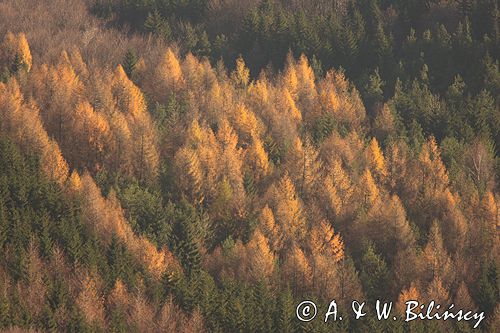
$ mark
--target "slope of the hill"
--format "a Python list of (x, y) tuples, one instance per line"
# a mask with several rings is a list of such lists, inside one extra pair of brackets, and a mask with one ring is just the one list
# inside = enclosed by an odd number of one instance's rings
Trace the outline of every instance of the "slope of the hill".
[[(264, 72), (253, 81), (242, 57), (237, 59), (233, 72), (187, 53), (184, 57), (158, 41), (118, 31), (91, 17), (82, 1), (23, 1), (0, 2), (0, 69), (0, 250), (0, 327), (49, 331), (174, 332), (244, 332), (415, 331), (460, 332), (472, 330), (473, 322), (401, 321), (354, 320), (301, 323), (295, 318), (295, 306), (304, 298), (313, 299), (323, 308), (335, 298), (347, 319), (351, 300), (392, 300), (399, 315), (406, 300), (431, 301), (484, 311), (486, 318), (479, 330), (494, 333), (500, 320), (499, 261), (499, 198), (495, 168), (498, 164), (490, 132), (498, 112), (488, 93), (469, 98), (462, 97), (460, 81), (449, 89), (456, 106), (486, 111), (468, 115), (481, 126), (469, 131), (466, 138), (445, 135), (440, 143), (421, 129), (419, 121), (442, 130), (435, 122), (446, 109), (429, 89), (425, 74), (407, 88), (400, 86), (388, 104), (378, 100), (375, 113), (368, 112), (357, 89), (340, 69), (317, 75), (307, 58), (289, 56), (281, 73)], [(403, 112), (412, 112), (413, 118), (402, 117)]]

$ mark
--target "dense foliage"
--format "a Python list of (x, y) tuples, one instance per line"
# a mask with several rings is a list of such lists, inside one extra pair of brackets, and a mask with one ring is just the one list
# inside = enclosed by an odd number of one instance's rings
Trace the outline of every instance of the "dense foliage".
[[(500, 143), (500, 121), (494, 113), (499, 104), (500, 84), (498, 57), (500, 53), (500, 9), (498, 0), (424, 1), (333, 0), (329, 1), (320, 0), (307, 2), (270, 0), (252, 1), (155, 1), (133, 0), (122, 1), (98, 0), (93, 7), (98, 16), (116, 14), (117, 22), (130, 24), (139, 31), (153, 33), (169, 41), (177, 41), (183, 51), (207, 57), (214, 63), (222, 58), (227, 64), (233, 64), (239, 54), (243, 56), (254, 78), (269, 64), (276, 69), (283, 69), (289, 50), (297, 57), (304, 53), (311, 60), (314, 72), (319, 75), (331, 68), (343, 68), (346, 74), (357, 86), (370, 113), (377, 112), (377, 102), (386, 101), (397, 94), (427, 100), (427, 106), (419, 105), (397, 104), (405, 124), (410, 124), (415, 120), (421, 125), (425, 135), (433, 134), (439, 141), (449, 135), (461, 140), (469, 140), (479, 132)], [(431, 114), (426, 108), (438, 108)], [(456, 104), (457, 97), (462, 103)]]
[[(491, 333), (500, 330), (499, 145), (500, 134), (498, 40), (490, 17), (492, 1), (431, 2), (413, 1), (326, 1), (249, 4), (241, 28), (225, 15), (223, 25), (206, 18), (209, 12), (232, 12), (228, 2), (182, 1), (92, 1), (93, 12), (160, 36), (127, 35), (90, 16), (83, 1), (38, 1), (35, 15), (30, 0), (0, 2), (0, 70), (0, 329), (83, 332), (473, 332), (471, 323), (446, 321), (377, 321), (373, 314), (357, 321), (348, 310), (353, 299), (393, 301), (395, 313), (403, 314), (405, 300), (416, 299), (484, 311), (487, 317), (478, 330)], [(295, 306), (303, 299), (313, 299), (324, 310), (332, 299), (338, 300), (344, 321), (300, 323), (295, 317)], [(216, 60), (221, 57), (234, 65), (229, 69)], [(162, 44), (179, 39), (179, 49)], [(188, 44), (190, 32), (197, 43)], [(274, 67), (260, 72), (270, 61)], [(222, 37), (224, 29), (235, 32)]]

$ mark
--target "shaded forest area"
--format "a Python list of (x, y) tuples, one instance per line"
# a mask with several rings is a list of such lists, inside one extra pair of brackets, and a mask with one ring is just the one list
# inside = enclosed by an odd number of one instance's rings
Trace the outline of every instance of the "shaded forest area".
[(487, 318), (478, 330), (490, 333), (500, 331), (499, 146), (500, 133), (497, 1), (424, 2), (382, 1), (244, 2), (243, 10), (235, 10), (238, 1), (163, 1), (5, 0), (0, 5), (0, 329), (8, 331), (131, 332), (473, 332), (468, 322), (432, 321), (377, 321), (373, 314), (360, 320), (297, 322), (294, 307), (304, 299), (314, 299), (322, 309), (334, 298), (346, 310), (353, 299), (394, 301), (396, 312), (402, 314), (406, 300), (417, 299), (484, 311)]

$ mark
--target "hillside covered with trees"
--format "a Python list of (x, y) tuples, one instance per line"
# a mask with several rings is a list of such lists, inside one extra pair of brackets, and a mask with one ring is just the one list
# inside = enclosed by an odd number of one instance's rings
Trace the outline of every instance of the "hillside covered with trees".
[[(357, 321), (348, 315), (351, 300), (394, 301), (395, 311), (403, 315), (406, 300), (431, 301), (484, 311), (487, 317), (476, 332), (500, 332), (500, 141), (499, 2), (494, 0), (446, 1), (365, 1), (70, 0), (6, 0), (0, 2), (0, 284), (0, 330), (18, 332), (473, 332), (472, 324), (465, 321), (377, 321), (373, 314)], [(300, 323), (295, 316), (296, 305), (309, 298), (325, 309), (333, 298), (338, 302), (345, 321)]]

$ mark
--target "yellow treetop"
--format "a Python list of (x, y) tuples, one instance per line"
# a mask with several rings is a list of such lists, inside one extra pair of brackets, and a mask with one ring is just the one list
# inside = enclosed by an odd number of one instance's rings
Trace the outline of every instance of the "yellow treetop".
[(117, 279), (114, 286), (109, 295), (107, 299), (107, 305), (114, 309), (119, 308), (123, 310), (126, 309), (131, 298), (127, 289), (126, 285), (119, 279)]
[(284, 175), (275, 187), (274, 194), (274, 201), (275, 203), (274, 208), (275, 216), (286, 242), (289, 243), (294, 241), (298, 241), (302, 239), (306, 229), (306, 220), (303, 213), (302, 204), (301, 200), (298, 197), (293, 183), (287, 172)]
[(72, 191), (73, 193), (77, 193), (81, 190), (82, 186), (81, 178), (76, 170), (74, 170), (68, 180), (68, 186), (71, 192)]
[(121, 111), (135, 119), (142, 119), (147, 116), (147, 108), (144, 96), (138, 87), (129, 79), (121, 65), (118, 65), (114, 73), (113, 92), (118, 105)]
[(167, 87), (173, 90), (176, 90), (183, 80), (183, 75), (179, 60), (171, 48), (168, 48), (161, 62), (159, 70), (165, 80)]
[[(488, 221), (491, 221), (493, 228), (495, 223), (496, 217), (498, 213), (498, 208), (493, 195), (490, 191), (489, 191), (484, 194), (480, 204), (481, 214), (482, 218)], [(497, 221), (497, 223), (500, 223), (500, 221)]]
[(379, 196), (379, 190), (373, 178), (372, 174), (369, 169), (365, 169), (365, 170), (360, 180), (359, 189), (360, 187), (361, 195), (363, 197), (359, 198), (366, 204), (373, 205)]
[(427, 292), (427, 297), (428, 301), (433, 300), (438, 304), (449, 304), (450, 302), (450, 298), (449, 293), (445, 287), (443, 286), (443, 282), (439, 276), (435, 276), (434, 278), (428, 287)]
[(264, 79), (259, 79), (254, 83), (250, 86), (249, 91), (252, 96), (256, 99), (257, 103), (261, 105), (266, 104), (269, 102), (269, 83)]
[(309, 99), (316, 97), (317, 94), (315, 84), (315, 77), (314, 72), (310, 66), (307, 58), (303, 53), (299, 60), (297, 67), (297, 71), (300, 89), (302, 94), (304, 98)]
[(347, 202), (352, 197), (353, 191), (352, 183), (349, 176), (342, 166), (342, 162), (338, 159), (335, 159), (332, 164), (331, 171), (331, 176), (336, 189), (342, 203)]
[(431, 136), (423, 146), (419, 157), (422, 173), (422, 183), (425, 190), (432, 195), (443, 192), (448, 185), (448, 175), (445, 167), (440, 157), (440, 152), (434, 137)]
[(81, 54), (78, 49), (74, 48), (73, 48), (70, 53), (68, 57), (69, 61), (71, 65), (75, 70), (79, 77), (88, 78), (89, 73), (87, 65), (83, 59)]
[(99, 290), (96, 282), (94, 277), (89, 274), (86, 274), (81, 282), (81, 291), (76, 299), (76, 303), (81, 311), (82, 311), (85, 317), (90, 323), (95, 324), (103, 328), (105, 323), (104, 302), (104, 298)]
[(268, 154), (265, 150), (261, 140), (257, 137), (253, 136), (251, 145), (249, 149), (247, 154), (248, 158), (248, 162), (252, 168), (254, 179), (259, 180), (268, 175), (270, 171), (270, 166)]
[(302, 119), (302, 115), (295, 102), (289, 90), (285, 88), (284, 93), (283, 91), (284, 97), (284, 102), (283, 106), (285, 111), (291, 116), (294, 121), (300, 122)]
[(453, 277), (453, 264), (444, 246), (441, 232), (439, 227), (437, 221), (434, 221), (430, 230), (428, 243), (426, 245), (422, 254), (423, 258), (424, 272), (424, 277), (429, 281), (436, 276), (439, 276), (441, 280), (450, 283)]
[(191, 123), (188, 129), (187, 134), (186, 143), (187, 141), (188, 146), (193, 148), (197, 147), (200, 142), (202, 141), (203, 137), (203, 131), (200, 126), (198, 119), (195, 118)]
[(316, 253), (326, 255), (333, 259), (334, 262), (338, 262), (343, 258), (344, 254), (344, 245), (342, 240), (338, 234), (335, 234), (333, 229), (329, 223), (325, 220), (322, 220), (320, 223), (313, 226), (309, 239), (309, 245), (313, 254)]
[(410, 287), (406, 289), (401, 292), (398, 298), (398, 301), (396, 305), (396, 309), (400, 314), (404, 314), (406, 310), (406, 302), (410, 301), (411, 300), (420, 300), (421, 296), (418, 290), (415, 285), (415, 284), (412, 283)]
[(27, 71), (30, 71), (32, 64), (32, 57), (27, 39), (24, 33), (20, 33), (15, 35), (9, 31), (5, 36), (2, 45), (1, 50), (0, 60), (8, 62), (10, 66), (16, 59), (18, 57), (17, 61), (26, 66)]
[(203, 172), (202, 167), (196, 152), (186, 148), (182, 148), (175, 154), (174, 161), (174, 166), (177, 177), (176, 178), (179, 188), (182, 191), (194, 202), (199, 203), (203, 201), (202, 187), (203, 181)]
[(250, 72), (248, 68), (246, 68), (245, 63), (243, 59), (240, 55), (236, 61), (236, 67), (231, 76), (232, 81), (239, 87), (245, 87), (247, 86), (249, 82)]
[(453, 302), (458, 309), (468, 309), (472, 310), (477, 308), (470, 294), (466, 284), (463, 280), (460, 284), (458, 289), (453, 300)]
[(336, 92), (332, 91), (328, 94), (329, 100), (328, 98), (329, 105), (334, 113), (338, 112), (340, 110), (341, 104), (340, 97)]
[(266, 204), (267, 205), (263, 208), (259, 217), (259, 227), (262, 231), (269, 241), (271, 249), (276, 252), (280, 250), (282, 245), (282, 236), (275, 221), (274, 215), (270, 207)]
[(244, 104), (239, 104), (235, 109), (234, 120), (234, 124), (241, 136), (247, 140), (248, 140), (255, 134), (257, 134), (258, 126), (257, 118), (255, 117), (254, 113), (247, 108)]
[(185, 58), (182, 64), (182, 70), (186, 83), (190, 89), (194, 90), (198, 90), (203, 89), (202, 85), (204, 73), (204, 69), (202, 65), (195, 56), (190, 53), (188, 53)]
[(284, 88), (288, 90), (292, 95), (296, 95), (299, 83), (297, 73), (294, 62), (293, 58), (289, 55), (287, 64), (283, 77), (283, 84)]
[(370, 168), (381, 180), (387, 176), (387, 171), (385, 159), (376, 138), (372, 138), (365, 152), (367, 161)]
[(306, 257), (303, 252), (298, 246), (294, 244), (286, 255), (285, 261), (282, 266), (282, 277), (284, 281), (290, 282), (298, 289), (303, 291), (308, 289), (311, 285), (312, 281), (312, 270), (309, 264), (309, 261)]
[(238, 141), (238, 137), (227, 119), (223, 119), (221, 122), (217, 132), (217, 138), (218, 140), (221, 144), (223, 149), (235, 149), (237, 145)]
[(323, 197), (325, 201), (325, 205), (335, 216), (339, 216), (341, 214), (343, 207), (343, 203), (338, 193), (335, 185), (332, 176), (328, 175), (323, 181), (322, 185), (323, 187)]
[(274, 270), (275, 262), (275, 258), (268, 244), (266, 237), (258, 230), (256, 230), (250, 241), (247, 245), (248, 258), (249, 262), (249, 273), (254, 282), (263, 279), (267, 281), (272, 277)]

